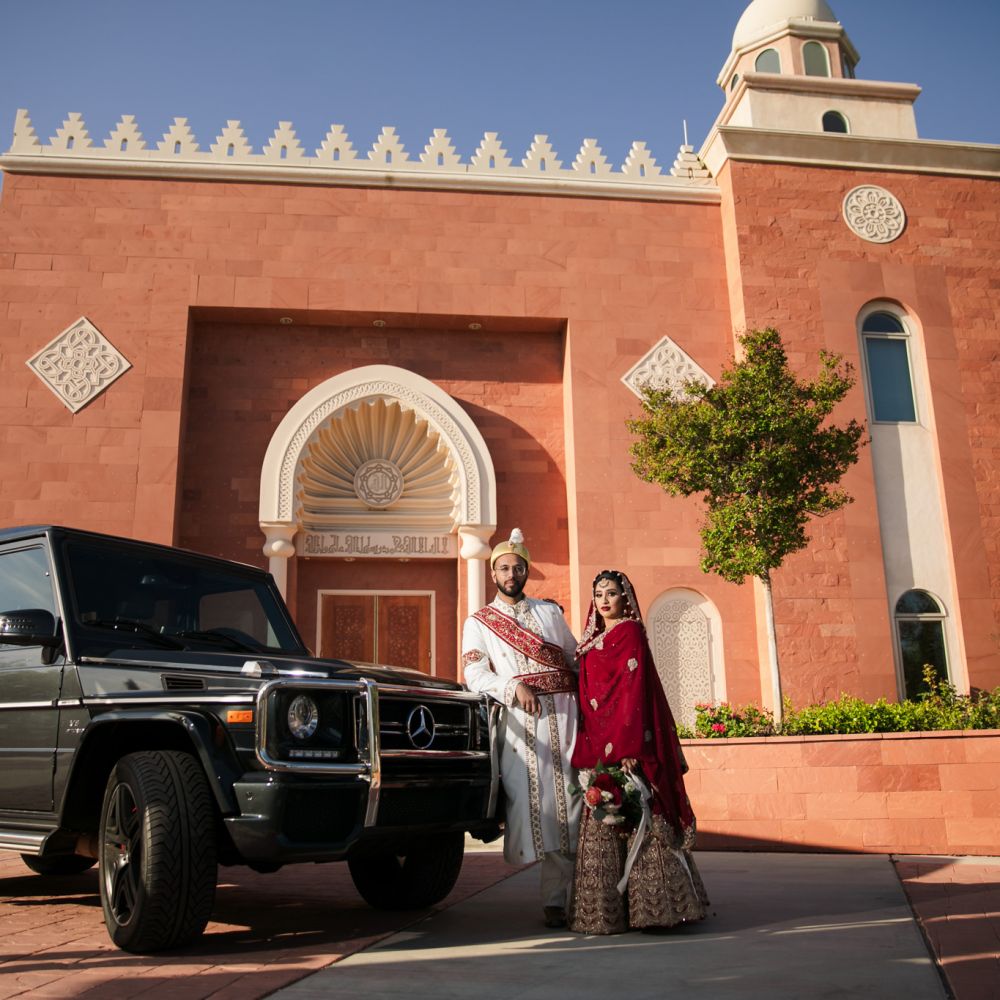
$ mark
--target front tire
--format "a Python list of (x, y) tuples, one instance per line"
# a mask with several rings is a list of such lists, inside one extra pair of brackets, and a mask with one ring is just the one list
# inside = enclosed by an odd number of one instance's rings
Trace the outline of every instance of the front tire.
[(56, 855), (48, 857), (21, 854), (21, 858), (25, 865), (35, 873), (45, 876), (69, 876), (79, 874), (92, 868), (97, 860), (79, 855)]
[(405, 857), (391, 853), (348, 858), (349, 869), (356, 888), (367, 903), (376, 909), (395, 910), (413, 910), (433, 905), (446, 897), (454, 886), (461, 869), (464, 852), (464, 833), (456, 832), (418, 839), (408, 847)]
[(189, 754), (171, 751), (154, 751), (129, 754), (118, 762), (109, 777), (102, 806), (100, 830), (100, 889), (105, 922), (112, 941), (125, 951), (153, 952), (185, 944), (201, 935), (213, 908), (217, 871), (214, 812), (208, 784), (198, 762)]

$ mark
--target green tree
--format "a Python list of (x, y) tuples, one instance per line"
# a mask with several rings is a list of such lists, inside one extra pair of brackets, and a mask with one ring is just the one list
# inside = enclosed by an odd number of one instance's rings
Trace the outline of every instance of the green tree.
[(800, 381), (791, 370), (778, 331), (768, 328), (739, 336), (744, 356), (724, 369), (714, 387), (688, 381), (683, 391), (646, 388), (641, 418), (627, 423), (636, 440), (632, 443), (633, 469), (641, 479), (660, 485), (669, 495), (702, 495), (706, 511), (700, 535), (703, 546), (701, 567), (739, 585), (750, 575), (762, 581), (765, 597), (771, 675), (777, 720), (781, 720), (782, 698), (770, 576), (790, 554), (806, 546), (808, 519), (835, 511), (853, 500), (838, 484), (846, 470), (856, 461), (865, 433), (864, 425), (853, 419), (843, 426), (827, 425), (830, 414), (855, 383), (854, 368), (837, 355), (821, 351), (819, 376), (812, 382)]

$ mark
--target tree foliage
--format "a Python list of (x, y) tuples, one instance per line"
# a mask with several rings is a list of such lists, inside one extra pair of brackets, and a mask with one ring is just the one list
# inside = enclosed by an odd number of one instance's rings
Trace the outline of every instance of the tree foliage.
[(820, 352), (820, 372), (814, 381), (800, 381), (791, 370), (778, 331), (764, 328), (738, 337), (745, 356), (724, 369), (715, 387), (689, 381), (683, 393), (648, 388), (644, 395), (644, 416), (628, 423), (637, 440), (632, 445), (633, 469), (641, 479), (658, 484), (671, 495), (703, 494), (707, 514), (700, 533), (703, 545), (702, 568), (738, 584), (751, 575), (769, 583), (771, 573), (789, 554), (806, 546), (808, 518), (834, 512), (853, 499), (837, 484), (856, 459), (865, 433), (863, 425), (852, 419), (844, 426), (828, 425), (829, 416), (855, 383), (853, 367), (836, 354)]

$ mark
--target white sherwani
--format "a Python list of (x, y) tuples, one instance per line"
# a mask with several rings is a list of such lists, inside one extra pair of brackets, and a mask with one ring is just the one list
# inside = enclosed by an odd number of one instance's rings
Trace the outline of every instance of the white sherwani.
[[(471, 691), (487, 694), (507, 707), (505, 725), (502, 729), (501, 776), (507, 801), (504, 852), (506, 862), (520, 865), (541, 859), (547, 852), (575, 853), (582, 802), (568, 791), (577, 778), (570, 764), (577, 733), (578, 718), (576, 693), (545, 693), (536, 689), (542, 710), (537, 718), (519, 708), (513, 695), (519, 678), (531, 686), (531, 679), (520, 675), (547, 671), (474, 617), (467, 618), (463, 632), (463, 658), (465, 682)], [(519, 624), (521, 628), (562, 649), (568, 669), (575, 669), (576, 642), (557, 604), (525, 597), (512, 606), (497, 597), (491, 607)]]

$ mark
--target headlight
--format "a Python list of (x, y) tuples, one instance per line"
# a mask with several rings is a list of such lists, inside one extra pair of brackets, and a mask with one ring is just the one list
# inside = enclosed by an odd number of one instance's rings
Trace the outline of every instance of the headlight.
[(319, 724), (319, 710), (315, 701), (307, 695), (299, 694), (290, 702), (287, 713), (287, 721), (290, 734), (296, 739), (302, 741), (310, 739), (315, 733)]

